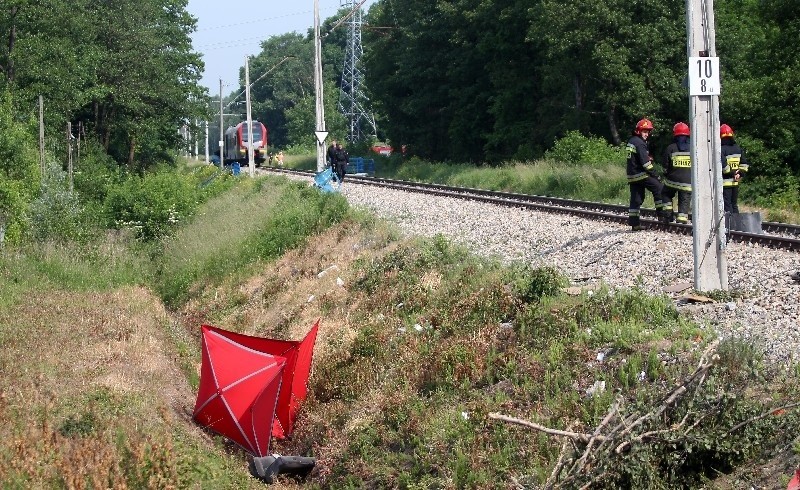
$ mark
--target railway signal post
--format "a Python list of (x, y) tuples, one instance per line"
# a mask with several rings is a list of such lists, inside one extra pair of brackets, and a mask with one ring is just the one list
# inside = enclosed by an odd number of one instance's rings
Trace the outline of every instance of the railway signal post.
[(719, 60), (715, 54), (715, 25), (713, 7), (713, 0), (686, 0), (687, 22), (687, 40), (690, 124), (693, 192), (692, 197), (693, 250), (694, 254), (694, 288), (699, 291), (728, 290), (726, 247), (726, 227), (722, 195), (721, 145), (719, 131)]

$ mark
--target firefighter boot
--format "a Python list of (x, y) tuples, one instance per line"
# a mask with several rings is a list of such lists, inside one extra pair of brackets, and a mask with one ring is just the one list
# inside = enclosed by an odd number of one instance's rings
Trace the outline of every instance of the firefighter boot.
[(633, 232), (634, 231), (639, 231), (644, 229), (644, 228), (640, 223), (640, 217), (637, 213), (636, 215), (629, 215), (628, 219), (628, 223), (631, 227)]

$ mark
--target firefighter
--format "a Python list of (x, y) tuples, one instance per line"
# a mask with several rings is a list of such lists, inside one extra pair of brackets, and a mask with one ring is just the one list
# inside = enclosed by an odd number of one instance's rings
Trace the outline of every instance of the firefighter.
[(327, 166), (332, 168), (334, 172), (336, 171), (335, 164), (335, 157), (334, 155), (336, 151), (337, 147), (337, 141), (332, 139), (331, 145), (327, 148), (326, 155), (326, 160)]
[(652, 193), (659, 219), (663, 222), (668, 222), (669, 217), (665, 209), (666, 205), (662, 199), (662, 192), (663, 186), (654, 170), (653, 160), (648, 148), (647, 140), (653, 128), (652, 122), (647, 119), (642, 119), (636, 125), (634, 133), (627, 143), (628, 158), (627, 163), (627, 178), (630, 189), (630, 201), (628, 222), (634, 232), (643, 229), (640, 223), (640, 208), (645, 198), (646, 189)]
[(741, 176), (749, 170), (749, 163), (745, 157), (744, 152), (735, 141), (733, 129), (727, 124), (720, 125), (721, 149), (721, 160), (723, 179), (723, 193), (724, 209), (725, 213), (739, 213), (738, 200), (739, 183)]
[(337, 143), (336, 148), (333, 154), (335, 160), (333, 163), (333, 168), (335, 173), (336, 173), (340, 183), (343, 182), (346, 172), (347, 165), (349, 164), (349, 153), (344, 148), (341, 143)]
[[(678, 122), (673, 126), (673, 141), (665, 150), (662, 162), (665, 173), (664, 178), (663, 201), (672, 209), (674, 196), (678, 195), (678, 212), (676, 222), (687, 224), (691, 203), (692, 181), (691, 161), (689, 144), (690, 140), (690, 128), (686, 123)], [(673, 214), (668, 209), (669, 215)]]

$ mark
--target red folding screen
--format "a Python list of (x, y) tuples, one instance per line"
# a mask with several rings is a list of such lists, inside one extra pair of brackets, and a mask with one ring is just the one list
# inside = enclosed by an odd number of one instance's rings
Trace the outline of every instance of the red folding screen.
[(293, 432), (299, 406), (306, 398), (308, 380), (319, 323), (319, 319), (302, 341), (288, 341), (255, 337), (228, 331), (208, 325), (202, 325), (203, 347), (203, 360), (200, 384), (194, 417), (199, 424), (230, 438), (255, 455), (263, 456), (268, 448), (269, 433), (278, 438), (285, 438)]

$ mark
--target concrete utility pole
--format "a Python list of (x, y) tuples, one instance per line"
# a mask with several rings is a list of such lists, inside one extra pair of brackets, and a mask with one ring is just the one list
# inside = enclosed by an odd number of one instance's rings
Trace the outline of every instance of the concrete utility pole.
[(694, 256), (694, 288), (699, 291), (728, 290), (726, 247), (726, 227), (722, 195), (721, 144), (719, 132), (719, 62), (715, 50), (715, 27), (713, 0), (686, 0), (687, 20), (687, 41), (691, 146), (693, 191), (692, 198), (693, 248)]
[(209, 146), (209, 124), (207, 120), (205, 122), (205, 161), (207, 164), (210, 163)]
[(250, 177), (254, 177), (254, 166), (255, 168), (253, 149), (253, 128), (251, 112), (250, 87), (249, 76), (249, 57), (245, 57), (245, 75), (246, 99), (247, 129), (248, 133), (247, 137), (248, 141), (247, 145), (248, 153), (248, 164)]
[(324, 141), (327, 134), (325, 126), (324, 114), (323, 95), (322, 67), (321, 56), (320, 24), (319, 17), (319, 4), (318, 0), (314, 0), (314, 28), (315, 50), (315, 69), (314, 73), (315, 77), (316, 109), (316, 133), (317, 137), (316, 141), (317, 155), (317, 172), (322, 172), (325, 168), (325, 150)]
[(220, 77), (219, 86), (219, 95), (220, 109), (219, 113), (220, 117), (220, 136), (219, 140), (220, 162), (220, 169), (224, 169), (224, 135), (225, 127), (224, 129), (223, 98), (223, 82)]
[(80, 166), (80, 159), (81, 141), (81, 137), (83, 130), (82, 121), (79, 121), (78, 124), (76, 144), (76, 153), (75, 166)]

